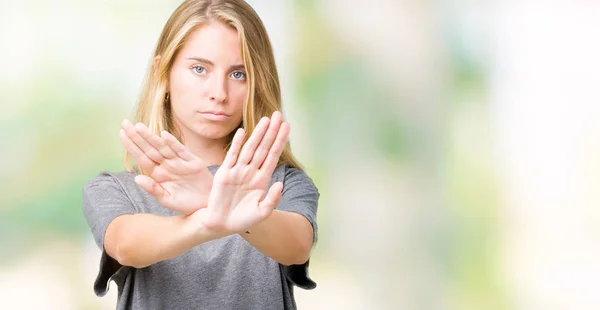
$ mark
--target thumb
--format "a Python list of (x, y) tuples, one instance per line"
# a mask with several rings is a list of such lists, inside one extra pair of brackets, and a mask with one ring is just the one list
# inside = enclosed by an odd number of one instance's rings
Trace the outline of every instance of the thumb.
[(164, 188), (153, 179), (147, 176), (143, 175), (138, 175), (134, 178), (135, 182), (147, 192), (152, 195), (156, 198), (162, 203), (165, 196), (165, 192)]
[(267, 211), (270, 213), (279, 203), (281, 199), (282, 195), (283, 183), (281, 182), (275, 182), (270, 188), (267, 194), (263, 200), (259, 204), (259, 208), (262, 211)]

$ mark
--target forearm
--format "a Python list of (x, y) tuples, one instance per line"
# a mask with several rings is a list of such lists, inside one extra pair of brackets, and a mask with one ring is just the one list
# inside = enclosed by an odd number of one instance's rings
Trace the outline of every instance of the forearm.
[(158, 262), (181, 255), (195, 246), (211, 240), (217, 239), (223, 236), (204, 230), (195, 215), (163, 217), (151, 214), (120, 215), (109, 224), (106, 232), (104, 245), (108, 254), (124, 265), (142, 268)]
[(308, 260), (313, 242), (313, 230), (312, 226), (305, 217), (297, 213), (274, 210), (270, 216), (265, 220), (251, 228), (250, 234), (243, 233), (239, 234), (257, 249), (266, 255), (272, 258), (283, 265), (302, 264)]

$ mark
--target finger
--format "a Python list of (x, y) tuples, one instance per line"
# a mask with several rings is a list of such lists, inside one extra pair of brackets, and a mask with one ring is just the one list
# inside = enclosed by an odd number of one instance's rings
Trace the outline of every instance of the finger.
[(165, 197), (166, 192), (163, 187), (151, 178), (144, 175), (137, 175), (134, 179), (136, 183), (137, 184), (141, 187), (147, 192), (158, 199), (161, 203)]
[(165, 131), (161, 131), (161, 137), (165, 140), (169, 148), (174, 152), (181, 158), (186, 161), (190, 161), (198, 159), (194, 154), (193, 154), (171, 134)]
[(280, 128), (281, 122), (282, 117), (279, 111), (274, 112), (272, 117), (267, 131), (265, 135), (261, 141), (252, 158), (250, 165), (254, 166), (258, 168), (262, 165), (271, 147), (275, 140)]
[(264, 199), (259, 203), (259, 209), (262, 215), (267, 216), (274, 210), (281, 200), (283, 187), (283, 182), (277, 182), (272, 185)]
[(136, 132), (161, 154), (164, 158), (168, 159), (172, 159), (177, 157), (175, 153), (167, 144), (164, 139), (153, 133), (144, 125), (140, 123), (135, 126)]
[(149, 173), (153, 173), (152, 172), (156, 166), (156, 162), (150, 159), (128, 136), (122, 128), (119, 133), (120, 138), (127, 151), (131, 154), (135, 161), (141, 168)]
[(284, 149), (287, 142), (290, 129), (289, 125), (286, 121), (280, 125), (279, 131), (275, 140), (268, 153), (267, 157), (264, 162), (260, 169), (264, 171), (269, 175), (271, 175), (277, 166), (280, 157)]
[(236, 132), (232, 140), (231, 145), (223, 162), (222, 166), (229, 168), (233, 167), (237, 161), (238, 155), (240, 151), (243, 141), (245, 132), (243, 128), (239, 128)]
[[(141, 151), (145, 153), (147, 157), (156, 162), (159, 163), (163, 161), (164, 157), (153, 147), (140, 135), (138, 133), (136, 129), (127, 119), (122, 122), (122, 127), (125, 132), (131, 141), (132, 141), (136, 144)], [(135, 125), (138, 127), (145, 125), (139, 123)]]
[(259, 122), (253, 131), (252, 134), (243, 146), (241, 151), (237, 162), (243, 164), (248, 164), (251, 160), (254, 154), (257, 147), (263, 138), (267, 130), (270, 123), (268, 117), (263, 117)]

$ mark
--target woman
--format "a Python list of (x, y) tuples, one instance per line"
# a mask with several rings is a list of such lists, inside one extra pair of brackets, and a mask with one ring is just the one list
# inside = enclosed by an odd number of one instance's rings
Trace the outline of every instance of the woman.
[[(138, 107), (135, 126), (127, 121), (123, 121), (120, 137), (127, 150), (125, 162), (127, 170), (119, 173), (103, 172), (84, 187), (83, 212), (102, 254), (99, 273), (94, 286), (97, 296), (103, 296), (111, 279), (118, 284), (118, 309), (296, 309), (292, 285), (310, 290), (317, 285), (307, 277), (308, 259), (317, 234), (316, 215), (319, 191), (294, 158), (287, 141), (290, 126), (282, 121), (279, 83), (271, 46), (265, 28), (254, 10), (242, 0), (187, 0), (178, 7), (163, 29)], [(131, 157), (138, 164), (134, 167), (128, 166)]]

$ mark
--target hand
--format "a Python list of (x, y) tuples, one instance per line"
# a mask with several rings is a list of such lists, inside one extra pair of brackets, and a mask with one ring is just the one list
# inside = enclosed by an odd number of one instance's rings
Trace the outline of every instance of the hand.
[(182, 214), (188, 215), (207, 205), (213, 181), (213, 177), (203, 161), (190, 152), (173, 136), (165, 131), (162, 132), (160, 137), (154, 134), (144, 125), (140, 122), (134, 126), (128, 121), (124, 120), (120, 132), (120, 136), (122, 143), (140, 167), (147, 175), (139, 175), (135, 177), (135, 182), (141, 187), (156, 198), (165, 207)]
[(215, 175), (209, 199), (207, 208), (198, 211), (204, 213), (202, 219), (204, 227), (210, 230), (229, 233), (239, 233), (268, 218), (281, 199), (283, 185), (280, 181), (273, 184), (267, 194), (267, 188), (288, 138), (289, 130), (289, 124), (281, 122), (281, 112), (275, 112), (270, 120), (265, 117), (259, 122), (248, 141), (242, 146), (244, 133), (244, 129), (239, 129), (235, 134), (230, 148), (223, 163)]

